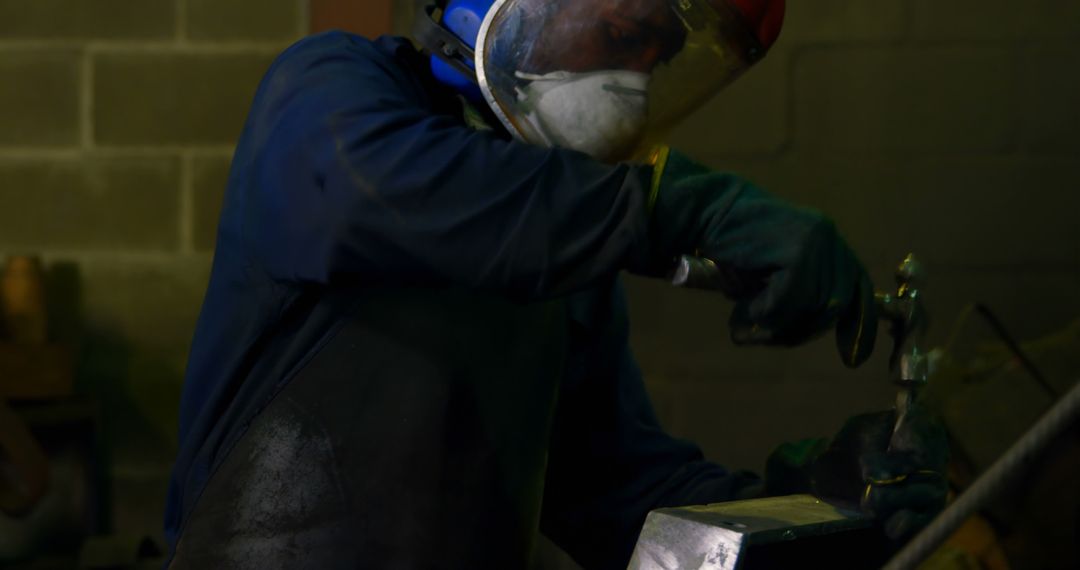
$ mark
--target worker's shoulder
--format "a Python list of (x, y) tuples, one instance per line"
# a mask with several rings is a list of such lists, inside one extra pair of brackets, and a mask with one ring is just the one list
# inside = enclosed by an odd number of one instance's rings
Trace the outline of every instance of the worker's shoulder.
[[(339, 30), (333, 30), (303, 37), (278, 55), (265, 73), (257, 98), (260, 102), (275, 108), (278, 103), (288, 100), (299, 93), (318, 94), (329, 90), (342, 90), (356, 94), (382, 92), (388, 88), (406, 92), (415, 91), (418, 74), (424, 61), (420, 54), (406, 38), (383, 36), (374, 40)], [(373, 86), (373, 90), (357, 88), (361, 85)]]
[(407, 38), (392, 36), (382, 36), (375, 39), (371, 39), (341, 30), (330, 30), (304, 37), (293, 44), (278, 56), (273, 67), (292, 67), (297, 65), (307, 69), (325, 63), (341, 64), (349, 62), (360, 65), (394, 66), (409, 62), (420, 55)]

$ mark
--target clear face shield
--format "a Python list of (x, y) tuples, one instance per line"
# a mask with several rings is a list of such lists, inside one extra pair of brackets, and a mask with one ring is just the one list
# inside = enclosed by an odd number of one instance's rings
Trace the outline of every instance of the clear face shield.
[(534, 144), (572, 148), (609, 162), (646, 158), (672, 127), (749, 68), (765, 51), (743, 16), (728, 0), (498, 0), (487, 14), (478, 36), (475, 60), (478, 81), (487, 103), (512, 134)]

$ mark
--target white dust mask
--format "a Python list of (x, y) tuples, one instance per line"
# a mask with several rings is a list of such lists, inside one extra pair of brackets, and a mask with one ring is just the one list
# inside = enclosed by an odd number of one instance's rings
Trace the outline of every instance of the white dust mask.
[(533, 75), (517, 72), (517, 77), (531, 81), (519, 91), (519, 99), (531, 109), (526, 117), (548, 146), (560, 146), (581, 151), (601, 160), (616, 160), (633, 150), (647, 122), (647, 88), (650, 76), (646, 73), (622, 70), (607, 70), (598, 72), (576, 73), (562, 71), (541, 75)]

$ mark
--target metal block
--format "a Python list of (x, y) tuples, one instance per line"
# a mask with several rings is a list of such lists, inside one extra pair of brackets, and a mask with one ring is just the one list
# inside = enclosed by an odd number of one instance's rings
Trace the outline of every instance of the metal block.
[(751, 570), (755, 568), (781, 568), (842, 562), (845, 568), (873, 567), (883, 561), (886, 549), (883, 540), (870, 518), (857, 511), (839, 508), (809, 495), (793, 495), (698, 506), (658, 509), (648, 515), (628, 568), (632, 570)]

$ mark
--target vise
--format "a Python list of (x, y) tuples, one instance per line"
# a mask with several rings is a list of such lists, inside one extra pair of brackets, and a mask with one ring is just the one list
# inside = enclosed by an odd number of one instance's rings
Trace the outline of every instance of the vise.
[[(629, 566), (629, 570), (750, 570), (815, 566), (829, 560), (833, 566), (847, 568), (879, 568), (886, 562), (889, 549), (885, 538), (869, 516), (862, 513), (856, 505), (833, 505), (810, 495), (801, 494), (704, 505), (657, 509), (649, 514), (640, 534)], [(894, 434), (904, 420), (908, 409), (927, 380), (929, 363), (923, 340), (927, 322), (920, 289), (923, 279), (923, 270), (914, 256), (908, 255), (896, 269), (897, 293), (876, 293), (875, 300), (882, 322), (888, 325), (894, 344), (889, 364), (891, 381), (899, 388), (896, 401), (897, 417)], [(673, 274), (672, 282), (677, 286), (715, 289), (726, 277), (708, 260), (684, 256)]]

